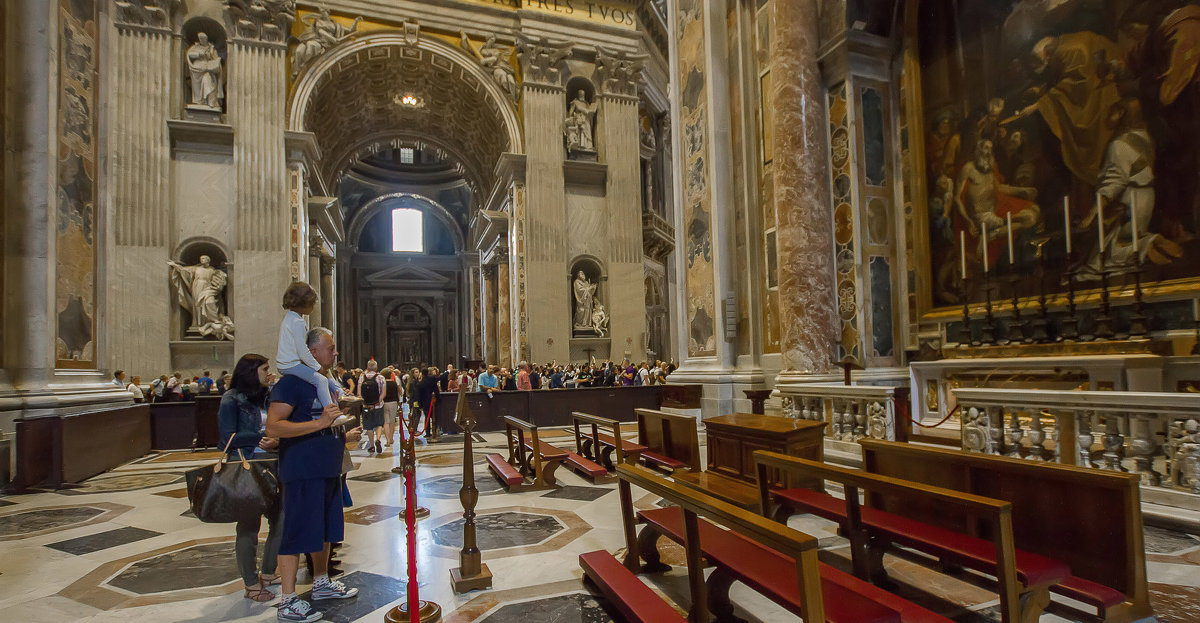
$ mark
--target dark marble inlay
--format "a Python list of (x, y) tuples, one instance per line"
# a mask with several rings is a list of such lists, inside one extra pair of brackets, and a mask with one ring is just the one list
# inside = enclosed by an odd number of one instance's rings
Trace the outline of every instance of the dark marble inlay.
[(401, 599), (405, 595), (404, 584), (400, 579), (359, 571), (348, 574), (340, 580), (350, 587), (359, 589), (358, 596), (343, 600), (326, 600), (311, 602), (311, 591), (301, 595), (323, 613), (322, 621), (332, 621), (336, 623), (348, 623), (355, 621), (384, 606)]
[(62, 489), (55, 492), (64, 495), (82, 495), (130, 491), (183, 482), (183, 475), (175, 473), (149, 473), (145, 474), (131, 474), (95, 479), (85, 482), (81, 487), (70, 489)]
[(1147, 525), (1144, 529), (1144, 537), (1146, 552), (1167, 554), (1200, 546), (1200, 539), (1186, 533)]
[(614, 616), (612, 607), (603, 597), (582, 592), (504, 605), (483, 619), (483, 623), (526, 623), (530, 621), (538, 621), (558, 623), (608, 623), (618, 619)]
[(125, 527), (117, 529), (46, 545), (47, 547), (75, 555), (81, 555), (127, 544), (161, 535), (163, 533), (134, 527)]
[(578, 486), (565, 486), (542, 495), (541, 497), (546, 498), (568, 499), (573, 500), (589, 502), (594, 501), (615, 490), (611, 488)]
[[(444, 476), (424, 481), (419, 484), (419, 494), (424, 495), (430, 495), (437, 498), (448, 499), (457, 499), (462, 485), (462, 476)], [(503, 487), (486, 471), (481, 472), (477, 470), (475, 476), (475, 485), (481, 495), (490, 495), (499, 493), (503, 491)]]
[[(531, 545), (541, 542), (566, 529), (564, 525), (552, 516), (509, 511), (505, 512), (481, 515), (476, 519), (478, 547), (482, 550), (489, 550)], [(434, 541), (440, 545), (457, 548), (462, 545), (463, 521), (460, 519), (432, 530)]]
[(72, 507), (52, 509), (36, 509), (4, 516), (0, 516), (0, 537), (8, 537), (52, 529), (61, 528), (88, 521), (105, 512), (104, 509), (89, 507)]
[(381, 471), (377, 472), (373, 472), (351, 477), (347, 480), (365, 482), (380, 482), (400, 477), (400, 474), (395, 474), (389, 471)]
[(146, 594), (221, 585), (240, 579), (234, 553), (234, 545), (231, 541), (201, 545), (158, 555), (134, 563), (125, 570), (107, 582), (109, 585), (139, 594)]

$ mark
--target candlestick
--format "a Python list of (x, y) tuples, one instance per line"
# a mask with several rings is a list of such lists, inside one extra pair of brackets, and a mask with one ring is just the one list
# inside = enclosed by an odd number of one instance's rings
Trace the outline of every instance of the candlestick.
[(1071, 244), (1071, 225), (1069, 205), (1069, 200), (1068, 196), (1063, 196), (1064, 218), (1064, 228), (1066, 244), (1066, 251), (1068, 255), (1070, 254), (1072, 249)]
[(1096, 213), (1098, 225), (1099, 253), (1103, 256), (1105, 250), (1104, 221), (1102, 206), (1102, 196), (1098, 191), (1096, 194)]
[(961, 267), (961, 276), (964, 281), (967, 279), (967, 268), (965, 244), (965, 230), (960, 230), (960, 245)]
[(1130, 216), (1132, 231), (1132, 242), (1135, 254), (1138, 253), (1138, 229), (1137, 220), (1136, 199), (1136, 195), (1131, 195)]
[(1007, 213), (1006, 212), (1007, 233), (1008, 253), (1010, 266), (1015, 263), (1014, 257), (1013, 234), (1011, 212)]
[(985, 222), (981, 221), (981, 238), (982, 260), (984, 271), (985, 274), (989, 272), (988, 249), (987, 227)]

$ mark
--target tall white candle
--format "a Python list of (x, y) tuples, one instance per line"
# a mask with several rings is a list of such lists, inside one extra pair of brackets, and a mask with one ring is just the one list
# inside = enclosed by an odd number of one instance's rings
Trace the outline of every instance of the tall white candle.
[(967, 278), (967, 266), (965, 244), (965, 230), (960, 230), (960, 244), (961, 266), (961, 276), (964, 282)]
[(1138, 223), (1137, 214), (1136, 195), (1131, 195), (1130, 216), (1132, 231), (1132, 243), (1135, 253), (1137, 252), (1138, 244)]
[(986, 222), (981, 221), (981, 239), (982, 261), (985, 274), (989, 272), (988, 249), (988, 239)]
[(1071, 252), (1071, 223), (1069, 207), (1069, 198), (1066, 196), (1063, 197), (1064, 219), (1064, 226), (1066, 245), (1066, 251), (1069, 255)]
[(1006, 214), (1007, 227), (1007, 231), (1008, 253), (1010, 265), (1014, 264), (1014, 253), (1013, 234), (1011, 212)]
[(1096, 194), (1096, 215), (1098, 226), (1098, 236), (1100, 253), (1103, 254), (1105, 250), (1104, 219), (1102, 207), (1102, 197), (1098, 191)]

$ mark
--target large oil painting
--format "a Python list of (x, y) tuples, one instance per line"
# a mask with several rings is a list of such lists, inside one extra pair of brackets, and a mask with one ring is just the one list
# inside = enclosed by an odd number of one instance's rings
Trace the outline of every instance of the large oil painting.
[(1068, 273), (1084, 288), (1098, 286), (1103, 272), (1119, 282), (1140, 266), (1144, 282), (1155, 284), (1200, 277), (1200, 63), (1200, 3), (1195, 0), (922, 0), (917, 21), (924, 133), (924, 166), (930, 225), (930, 254), (935, 306), (961, 302), (964, 271), (970, 299), (982, 299), (981, 276), (1014, 276), (1022, 295), (1065, 291)]

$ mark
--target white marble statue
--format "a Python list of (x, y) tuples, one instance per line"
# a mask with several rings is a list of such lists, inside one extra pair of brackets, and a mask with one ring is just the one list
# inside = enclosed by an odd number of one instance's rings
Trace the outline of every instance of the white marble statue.
[(577, 93), (576, 98), (569, 103), (568, 114), (564, 124), (564, 132), (566, 137), (568, 152), (583, 151), (594, 152), (593, 129), (593, 119), (596, 112), (596, 106), (587, 100), (585, 91), (581, 89)]
[(574, 298), (576, 304), (574, 318), (574, 324), (577, 329), (587, 329), (592, 327), (593, 312), (598, 284), (589, 281), (581, 269), (577, 274), (573, 286)]
[(494, 35), (490, 35), (479, 51), (481, 65), (491, 73), (493, 79), (509, 96), (514, 103), (519, 100), (519, 90), (516, 83), (515, 70), (511, 61), (512, 49), (497, 43)]
[(227, 276), (225, 272), (212, 266), (210, 256), (204, 255), (199, 258), (199, 264), (192, 266), (185, 266), (173, 261), (168, 261), (170, 273), (170, 282), (178, 304), (191, 314), (191, 321), (188, 332), (218, 339), (232, 340), (234, 327), (230, 318), (222, 313), (223, 306), (222, 293), (227, 283)]
[(308, 28), (298, 37), (299, 42), (293, 51), (292, 64), (292, 75), (294, 79), (307, 64), (356, 31), (362, 18), (357, 16), (349, 29), (331, 18), (328, 8), (322, 8), (318, 14), (305, 16), (300, 19)]
[(186, 54), (191, 86), (191, 104), (219, 111), (224, 97), (221, 60), (215, 46), (210, 42), (207, 33), (199, 32), (195, 43), (189, 47)]
[(594, 311), (592, 313), (592, 327), (598, 337), (606, 337), (608, 333), (608, 328), (609, 318), (602, 303), (596, 302)]

